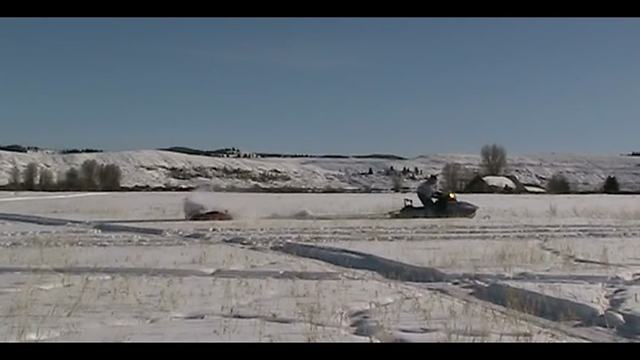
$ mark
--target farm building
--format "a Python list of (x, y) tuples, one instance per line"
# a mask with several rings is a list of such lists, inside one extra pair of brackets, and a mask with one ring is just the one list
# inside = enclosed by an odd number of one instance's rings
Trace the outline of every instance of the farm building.
[(476, 175), (467, 185), (464, 190), (464, 192), (479, 193), (521, 193), (527, 191), (523, 185), (519, 182), (515, 176), (484, 176)]

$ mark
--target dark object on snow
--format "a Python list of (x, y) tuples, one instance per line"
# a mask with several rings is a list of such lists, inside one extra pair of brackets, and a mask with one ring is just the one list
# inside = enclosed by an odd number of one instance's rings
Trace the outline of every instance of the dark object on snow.
[(555, 173), (547, 183), (547, 192), (554, 194), (567, 194), (571, 192), (571, 187), (566, 177), (563, 174)]
[(233, 219), (231, 215), (227, 211), (223, 212), (217, 211), (210, 211), (203, 213), (196, 213), (190, 216), (187, 220), (196, 221), (224, 221)]
[(461, 202), (457, 200), (455, 194), (451, 192), (452, 193), (444, 194), (439, 197), (432, 207), (414, 207), (411, 199), (405, 199), (405, 205), (401, 210), (390, 213), (391, 218), (435, 218), (458, 217), (466, 217), (470, 218), (474, 217), (478, 208), (477, 206), (467, 202)]
[(614, 194), (619, 192), (620, 191), (619, 186), (619, 184), (616, 177), (614, 176), (608, 176), (603, 186), (603, 192), (609, 194)]

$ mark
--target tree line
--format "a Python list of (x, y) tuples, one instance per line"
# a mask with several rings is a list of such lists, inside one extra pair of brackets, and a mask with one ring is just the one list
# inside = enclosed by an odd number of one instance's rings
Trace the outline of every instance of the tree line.
[[(457, 192), (462, 191), (466, 187), (465, 182), (475, 175), (488, 176), (499, 176), (504, 175), (507, 170), (507, 151), (503, 146), (496, 144), (491, 144), (482, 146), (480, 153), (481, 157), (480, 164), (480, 171), (473, 171), (457, 163), (449, 163), (445, 164), (440, 174), (440, 178), (444, 190)], [(552, 175), (546, 183), (546, 192), (553, 194), (568, 194), (574, 191), (566, 175), (559, 172)], [(608, 176), (601, 187), (593, 190), (600, 192), (611, 194), (620, 193), (620, 187), (616, 176)], [(392, 175), (392, 186), (395, 191), (401, 191), (402, 187), (402, 177), (390, 167), (391, 171), (386, 174)], [(405, 175), (407, 171), (406, 167), (401, 174)]]
[(48, 167), (42, 167), (34, 162), (29, 163), (24, 170), (20, 171), (18, 167), (14, 166), (11, 171), (8, 189), (33, 191), (37, 190), (46, 191), (112, 191), (119, 190), (122, 176), (122, 172), (118, 165), (114, 164), (99, 164), (94, 160), (85, 160), (79, 168), (72, 167), (65, 172), (59, 173), (56, 179), (53, 173)]
[[(507, 165), (507, 154), (506, 150), (503, 146), (496, 144), (484, 145), (481, 150), (481, 169), (484, 176), (488, 175), (492, 175), (496, 176), (503, 175)], [(554, 173), (546, 184), (546, 192), (554, 194), (568, 194), (574, 192), (567, 177), (561, 173)], [(604, 193), (613, 194), (620, 192), (618, 180), (615, 176), (608, 176), (602, 186), (596, 190)], [(446, 183), (454, 183), (462, 169), (459, 164), (447, 164), (443, 170)]]

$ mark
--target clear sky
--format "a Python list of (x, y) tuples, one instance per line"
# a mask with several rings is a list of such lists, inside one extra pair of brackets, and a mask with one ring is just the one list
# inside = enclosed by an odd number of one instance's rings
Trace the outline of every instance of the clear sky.
[(570, 152), (574, 153), (615, 154), (640, 149), (640, 19), (438, 19), (434, 18), (414, 19), (284, 19), (1, 19), (0, 29), (0, 144), (17, 143), (48, 147), (94, 147), (109, 150), (143, 149), (178, 145), (209, 149), (233, 146), (248, 150), (308, 153), (393, 153), (410, 156), (432, 153), (478, 153), (483, 143), (502, 143), (510, 153)]

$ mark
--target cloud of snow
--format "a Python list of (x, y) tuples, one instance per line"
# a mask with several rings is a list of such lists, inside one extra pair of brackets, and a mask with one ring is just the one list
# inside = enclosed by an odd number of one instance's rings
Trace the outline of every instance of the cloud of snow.
[(185, 218), (191, 218), (193, 215), (204, 212), (206, 211), (206, 207), (202, 204), (187, 196), (184, 200), (184, 205), (183, 207), (185, 215)]

